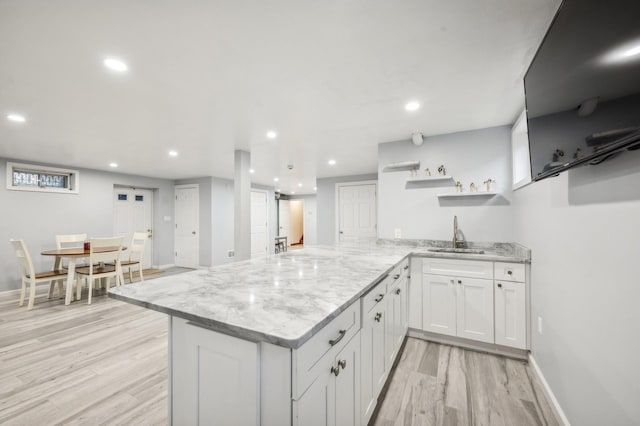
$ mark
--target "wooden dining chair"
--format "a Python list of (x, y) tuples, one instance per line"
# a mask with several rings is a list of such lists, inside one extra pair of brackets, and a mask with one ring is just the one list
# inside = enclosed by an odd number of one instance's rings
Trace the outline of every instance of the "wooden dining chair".
[[(89, 266), (78, 268), (74, 271), (77, 275), (77, 299), (80, 299), (81, 280), (86, 276), (88, 291), (88, 304), (92, 303), (92, 291), (95, 280), (99, 279), (106, 278), (105, 282), (107, 293), (110, 286), (110, 279), (115, 277), (116, 286), (121, 285), (122, 272), (119, 259), (121, 254), (123, 237), (115, 237), (111, 238), (94, 238), (90, 240), (90, 245)], [(116, 248), (112, 250), (103, 251), (108, 248)]]
[[(68, 248), (83, 247), (84, 243), (87, 239), (87, 234), (83, 233), (81, 234), (64, 234), (55, 236), (56, 242), (56, 248), (59, 249)], [(86, 266), (86, 258), (78, 259), (78, 262), (84, 262), (84, 264), (76, 264), (76, 267), (81, 267)], [(61, 268), (65, 269), (68, 267), (62, 263)]]
[(134, 232), (130, 246), (128, 250), (129, 254), (128, 260), (121, 261), (121, 266), (124, 272), (128, 270), (129, 279), (131, 284), (133, 281), (133, 268), (137, 265), (140, 278), (140, 282), (144, 282), (142, 263), (146, 241), (148, 240), (148, 232)]
[[(30, 311), (33, 307), (35, 296), (36, 284), (42, 282), (49, 282), (49, 298), (53, 291), (54, 284), (56, 280), (62, 280), (67, 274), (66, 270), (58, 269), (42, 272), (35, 272), (31, 257), (24, 241), (11, 239), (10, 242), (13, 247), (20, 264), (21, 270), (21, 290), (19, 302), (19, 306), (23, 306), (26, 289), (26, 284), (28, 281), (30, 285), (29, 292), (29, 297), (28, 308)], [(59, 287), (59, 296), (62, 297), (62, 287)]]

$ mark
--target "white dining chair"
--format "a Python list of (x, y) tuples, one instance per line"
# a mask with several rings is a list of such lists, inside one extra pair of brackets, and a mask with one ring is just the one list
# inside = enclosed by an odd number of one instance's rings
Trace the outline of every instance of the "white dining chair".
[[(26, 290), (27, 281), (30, 285), (29, 292), (28, 310), (32, 310), (35, 299), (36, 284), (42, 282), (49, 282), (49, 298), (53, 292), (54, 282), (57, 280), (62, 280), (67, 274), (66, 270), (58, 269), (42, 272), (35, 272), (31, 257), (24, 241), (20, 240), (11, 239), (10, 242), (14, 250), (20, 264), (21, 270), (21, 290), (19, 302), (19, 306), (23, 306)], [(63, 290), (59, 286), (59, 296), (62, 297)]]
[(128, 249), (129, 255), (128, 260), (121, 260), (121, 266), (124, 272), (128, 271), (130, 283), (133, 283), (133, 268), (137, 265), (140, 279), (140, 283), (144, 281), (142, 263), (146, 241), (148, 240), (148, 232), (134, 232), (130, 246)]
[[(86, 232), (81, 234), (64, 234), (55, 236), (56, 242), (56, 248), (59, 249), (68, 248), (83, 247), (85, 242), (87, 240), (87, 236)], [(85, 264), (81, 265), (76, 264), (76, 268), (77, 267), (87, 266), (86, 263), (86, 258), (78, 259), (78, 261), (83, 261)], [(66, 269), (66, 265), (61, 265), (61, 267)]]
[[(120, 264), (120, 257), (123, 237), (114, 237), (112, 238), (94, 238), (90, 240), (90, 247), (89, 266), (76, 269), (78, 283), (77, 290), (77, 299), (80, 300), (80, 284), (83, 276), (87, 278), (88, 296), (88, 304), (92, 303), (92, 291), (95, 280), (99, 279), (106, 278), (105, 283), (107, 293), (110, 286), (110, 279), (115, 277), (116, 287), (121, 285), (122, 270)], [(109, 248), (113, 248), (113, 250), (103, 251)]]

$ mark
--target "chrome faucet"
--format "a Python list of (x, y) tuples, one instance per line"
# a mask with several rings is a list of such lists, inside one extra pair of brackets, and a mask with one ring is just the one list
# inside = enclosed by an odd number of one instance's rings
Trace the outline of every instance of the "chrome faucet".
[(454, 249), (455, 249), (462, 245), (463, 241), (458, 239), (458, 225), (457, 216), (454, 216), (453, 228), (453, 238), (452, 245)]

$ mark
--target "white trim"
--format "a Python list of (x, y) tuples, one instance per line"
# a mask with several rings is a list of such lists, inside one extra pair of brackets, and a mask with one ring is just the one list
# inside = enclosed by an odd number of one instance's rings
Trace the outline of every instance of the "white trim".
[(334, 200), (335, 208), (335, 215), (334, 230), (335, 242), (336, 244), (340, 242), (339, 233), (339, 220), (340, 216), (339, 211), (340, 208), (339, 203), (339, 193), (340, 187), (351, 186), (368, 185), (372, 184), (375, 186), (376, 204), (376, 239), (378, 235), (378, 206), (379, 198), (377, 194), (378, 184), (378, 180), (366, 180), (364, 181), (342, 182), (335, 183), (335, 196)]
[(264, 193), (266, 198), (266, 221), (267, 219), (266, 228), (267, 236), (266, 240), (267, 248), (266, 246), (265, 256), (271, 254), (269, 250), (273, 248), (273, 241), (270, 242), (270, 222), (269, 218), (270, 206), (270, 202), (269, 191), (265, 189), (250, 188), (250, 192), (257, 192)]
[(157, 269), (167, 269), (175, 266), (175, 264), (165, 264), (163, 265), (152, 265), (152, 268)]
[(551, 402), (557, 418), (566, 426), (570, 426), (570, 423), (549, 385), (542, 373), (532, 354), (529, 354), (529, 363), (533, 371), (542, 385), (545, 392), (547, 396)]
[[(58, 168), (31, 164), (17, 163), (6, 161), (6, 188), (9, 190), (36, 192), (59, 193), (64, 194), (79, 194), (79, 171), (77, 170)], [(52, 173), (64, 175), (68, 175), (68, 181), (69, 189), (65, 188), (44, 187), (16, 186), (13, 185), (13, 173), (14, 169), (36, 172)]]
[(195, 267), (197, 268), (200, 264), (200, 231), (199, 227), (200, 211), (200, 203), (199, 184), (195, 183), (196, 184), (190, 184), (174, 185), (174, 251), (174, 266), (176, 257), (175, 255), (176, 251), (176, 232), (175, 221), (176, 223), (177, 190), (180, 189), (194, 188), (197, 189), (197, 197), (198, 203), (196, 211), (196, 224), (197, 246), (197, 259)]

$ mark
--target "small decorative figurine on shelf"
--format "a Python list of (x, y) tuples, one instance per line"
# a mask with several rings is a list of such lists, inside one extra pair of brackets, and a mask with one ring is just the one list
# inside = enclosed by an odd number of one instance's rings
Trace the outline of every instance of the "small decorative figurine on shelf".
[(410, 176), (413, 177), (417, 177), (418, 172), (417, 169), (410, 169)]
[(462, 191), (462, 185), (460, 181), (457, 181), (456, 184), (456, 191), (457, 193), (461, 193)]
[(477, 192), (477, 188), (475, 184), (475, 183), (472, 182), (470, 185), (470, 192), (474, 192), (473, 193)]
[(442, 165), (438, 168), (438, 172), (440, 176), (445, 176), (446, 174), (446, 170), (444, 165)]
[(428, 168), (426, 168), (425, 171), (426, 176), (430, 177), (431, 175), (430, 169)]
[(556, 149), (553, 155), (553, 162), (559, 162), (563, 161), (564, 155), (564, 151), (559, 149)]
[(486, 190), (487, 192), (491, 192), (491, 184), (496, 182), (496, 181), (490, 178), (483, 182), (486, 186)]
[(582, 150), (579, 148), (577, 148), (574, 154), (573, 158), (576, 159), (580, 159), (584, 156)]

